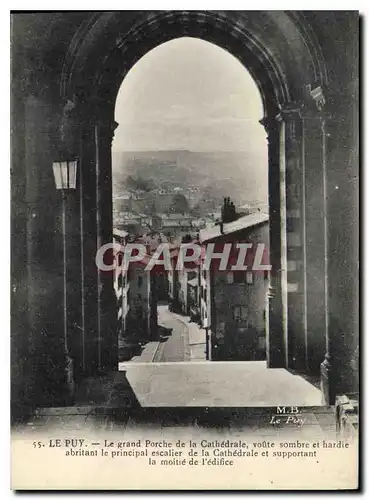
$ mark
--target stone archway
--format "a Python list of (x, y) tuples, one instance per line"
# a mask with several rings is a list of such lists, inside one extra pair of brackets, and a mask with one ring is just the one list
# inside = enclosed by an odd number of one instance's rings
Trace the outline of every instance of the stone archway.
[[(177, 37), (188, 36), (201, 38), (228, 50), (249, 70), (259, 88), (264, 105), (265, 117), (262, 121), (268, 136), (269, 160), (270, 254), (273, 271), (270, 294), (268, 363), (270, 367), (287, 367), (317, 374), (325, 353), (329, 351), (328, 334), (326, 210), (324, 90), (327, 84), (324, 60), (302, 15), (279, 12), (176, 12), (112, 13), (95, 14), (77, 31), (65, 61), (61, 82), (61, 92), (65, 105), (61, 129), (60, 152), (80, 157), (79, 197), (70, 211), (78, 230), (70, 241), (71, 246), (80, 248), (72, 268), (81, 275), (80, 308), (76, 308), (77, 319), (71, 320), (71, 332), (75, 323), (80, 324), (83, 337), (80, 352), (75, 354), (82, 371), (107, 370), (116, 367), (114, 296), (111, 276), (96, 273), (90, 258), (102, 244), (112, 241), (111, 143), (116, 125), (113, 118), (116, 95), (124, 76), (140, 57), (159, 44)], [(314, 202), (314, 213), (310, 213), (312, 198)], [(323, 366), (329, 369), (329, 356)]]
[[(83, 376), (114, 366), (114, 341), (103, 328), (96, 337), (97, 325), (105, 323), (107, 309), (98, 307), (110, 293), (109, 281), (103, 276), (97, 277), (93, 256), (97, 246), (97, 199), (102, 207), (98, 227), (109, 231), (108, 216), (100, 197), (108, 192), (104, 187), (104, 165), (109, 164), (109, 141), (114, 125), (112, 112), (115, 96), (114, 80), (119, 86), (126, 71), (145, 51), (166, 39), (186, 35), (202, 37), (227, 49), (250, 69), (264, 99), (266, 112), (264, 122), (272, 133), (269, 138), (278, 137), (278, 127), (282, 128), (285, 141), (270, 141), (285, 153), (280, 156), (287, 185), (285, 205), (286, 235), (285, 244), (276, 250), (287, 257), (287, 308), (284, 302), (287, 335), (277, 337), (275, 352), (285, 365), (317, 373), (325, 352), (329, 353), (322, 372), (325, 389), (325, 400), (332, 404), (337, 394), (350, 394), (358, 391), (359, 314), (358, 159), (359, 146), (358, 91), (358, 12), (187, 12), (84, 12), (17, 13), (13, 15), (12, 48), (12, 261), (12, 408), (21, 415), (33, 407), (65, 404), (63, 276), (61, 197), (55, 186), (52, 170), (52, 162), (74, 154), (80, 158), (78, 190), (68, 198), (66, 219), (68, 234), (68, 328), (73, 338), (73, 353), (78, 373)], [(273, 172), (279, 172), (280, 162), (270, 148), (270, 156), (274, 158)], [(99, 231), (99, 238), (110, 238)], [(96, 161), (98, 144), (100, 162)]]

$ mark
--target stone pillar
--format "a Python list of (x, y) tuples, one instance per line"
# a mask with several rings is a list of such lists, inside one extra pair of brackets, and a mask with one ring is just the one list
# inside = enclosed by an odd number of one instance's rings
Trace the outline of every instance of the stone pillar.
[[(114, 131), (118, 124), (112, 120), (106, 119), (99, 122), (95, 127), (96, 167), (96, 197), (97, 249), (107, 243), (113, 243), (112, 198), (112, 171), (111, 148)], [(114, 272), (104, 272), (98, 269), (97, 273), (98, 293), (98, 333), (100, 341), (100, 367), (103, 372), (118, 369), (118, 327), (117, 316), (118, 310), (116, 296), (114, 289)]]
[(62, 225), (64, 271), (64, 292), (66, 333), (67, 356), (71, 359), (71, 366), (73, 382), (77, 384), (88, 372), (86, 364), (86, 328), (84, 310), (84, 273), (83, 262), (84, 244), (82, 219), (84, 206), (83, 202), (84, 188), (83, 181), (85, 176), (86, 164), (85, 151), (86, 153), (84, 130), (82, 124), (80, 107), (73, 101), (67, 99), (62, 110), (58, 124), (58, 136), (56, 141), (57, 149), (54, 160), (66, 161), (78, 158), (77, 169), (76, 189), (68, 190), (59, 195), (62, 199), (63, 206), (61, 211)]
[(327, 137), (326, 141), (327, 163), (327, 201), (329, 250), (328, 273), (329, 306), (328, 315), (329, 320), (326, 342), (326, 355), (321, 367), (322, 381), (325, 403), (334, 404), (336, 396), (344, 395), (355, 399), (359, 389), (359, 260), (359, 213), (358, 176), (359, 170), (358, 153), (359, 147), (358, 112), (350, 94), (346, 101), (342, 100), (326, 122)]
[[(333, 113), (323, 112), (325, 101), (322, 89), (319, 87), (309, 92), (316, 104), (316, 108), (309, 107), (304, 113), (303, 124), (305, 187), (306, 246), (308, 359), (310, 371), (315, 374), (320, 372), (324, 403), (333, 405), (337, 395), (355, 393), (358, 389), (358, 259), (358, 195), (357, 186), (358, 164), (357, 158), (358, 148), (358, 119), (355, 113), (355, 101), (351, 98), (356, 92), (331, 96)], [(319, 361), (324, 359), (319, 368)]]
[(97, 281), (97, 269), (95, 263), (95, 258), (97, 249), (96, 190), (96, 155), (94, 125), (84, 127), (81, 138), (79, 175), (80, 181), (79, 187), (80, 193), (80, 217), (81, 249), (81, 271), (80, 275), (81, 283), (81, 322), (83, 342), (83, 357), (84, 375), (89, 376), (96, 375), (100, 367), (100, 349), (97, 310), (98, 296)]
[(327, 223), (326, 155), (325, 150), (325, 121), (321, 110), (312, 108), (304, 110), (303, 121), (304, 166), (305, 178), (305, 229), (306, 251), (306, 313), (307, 335), (307, 351), (308, 369), (314, 375), (319, 375), (321, 363), (326, 351), (326, 340), (328, 336), (328, 266)]
[(24, 382), (27, 386), (28, 398), (33, 406), (45, 406), (62, 405), (68, 401), (63, 313), (63, 256), (61, 210), (61, 197), (56, 188), (52, 170), (53, 156), (51, 140), (53, 136), (53, 120), (49, 102), (50, 96), (33, 94), (28, 96), (25, 103), (25, 134), (26, 138), (24, 156), (26, 175), (25, 199), (27, 204), (27, 224), (26, 228), (27, 240), (27, 304), (30, 329), (27, 333), (29, 340), (29, 348), (27, 354), (30, 360), (29, 372), (25, 376)]
[(287, 254), (286, 259), (287, 273), (288, 341), (288, 367), (303, 372), (307, 370), (306, 348), (306, 282), (304, 224), (304, 182), (305, 184), (302, 156), (302, 123), (299, 106), (292, 103), (283, 109), (282, 116), (285, 123), (285, 139), (284, 143), (286, 190), (286, 226)]
[(77, 181), (76, 190), (72, 190), (63, 194), (64, 201), (65, 233), (65, 256), (66, 274), (65, 278), (66, 294), (66, 305), (67, 339), (68, 353), (72, 360), (73, 376), (75, 382), (78, 383), (85, 371), (84, 360), (84, 342), (81, 300), (82, 288), (81, 271), (81, 236), (80, 213), (80, 162), (78, 162), (77, 171)]
[(269, 189), (269, 224), (270, 236), (269, 247), (271, 271), (270, 276), (269, 305), (269, 315), (267, 337), (267, 359), (268, 367), (273, 368), (287, 367), (286, 355), (287, 351), (286, 341), (287, 333), (287, 320), (283, 301), (282, 278), (282, 267), (281, 263), (282, 251), (282, 233), (281, 228), (282, 220), (281, 201), (281, 181), (280, 158), (280, 142), (281, 124), (280, 120), (276, 119), (265, 118), (261, 122), (264, 126), (268, 135)]
[[(22, 70), (22, 57), (13, 57), (12, 66), (11, 109), (11, 207), (11, 338), (11, 408), (12, 420), (22, 419), (30, 403), (28, 394), (29, 388), (24, 382), (30, 372), (30, 360), (29, 353), (30, 329), (27, 302), (28, 291), (27, 282), (28, 269), (27, 262), (27, 220), (28, 216), (26, 198), (26, 175), (25, 152), (26, 146), (24, 89), (19, 75)], [(18, 40), (14, 36), (13, 43), (13, 49), (20, 50)]]
[(77, 232), (81, 242), (79, 279), (81, 284), (80, 289), (80, 322), (76, 325), (83, 348), (81, 354), (81, 364), (84, 374), (91, 376), (111, 370), (117, 369), (117, 313), (116, 296), (114, 290), (114, 277), (113, 272), (103, 272), (97, 268), (95, 260), (97, 251), (102, 245), (113, 242), (112, 225), (112, 188), (111, 165), (111, 143), (116, 123), (111, 121), (94, 119), (92, 114), (91, 125), (85, 126), (81, 137), (79, 189), (80, 196), (79, 215), (79, 228)]

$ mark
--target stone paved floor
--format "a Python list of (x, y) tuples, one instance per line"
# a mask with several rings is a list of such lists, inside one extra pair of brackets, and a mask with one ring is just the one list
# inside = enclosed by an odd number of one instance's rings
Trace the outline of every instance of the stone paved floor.
[(244, 406), (249, 407), (286, 405), (309, 406), (319, 406), (322, 401), (320, 390), (309, 383), (300, 376), (291, 374), (286, 369), (267, 369), (265, 362), (252, 361), (248, 362), (200, 362), (133, 364), (126, 364), (127, 378), (141, 406), (216, 406), (221, 407)]
[(163, 333), (161, 334), (162, 341), (154, 359), (155, 362), (175, 362), (190, 361), (188, 329), (186, 325), (178, 319), (178, 317), (168, 310), (168, 306), (158, 306), (158, 321), (159, 327)]
[(206, 333), (205, 329), (200, 328), (198, 324), (192, 321), (189, 316), (186, 316), (170, 313), (173, 314), (178, 321), (182, 323), (183, 327), (187, 329), (189, 360), (191, 361), (195, 361), (197, 362), (206, 360)]
[(130, 361), (122, 362), (119, 365), (120, 369), (124, 370), (127, 364), (136, 363), (169, 362), (198, 361), (205, 361), (206, 357), (205, 348), (205, 339), (206, 331), (190, 320), (190, 317), (174, 313), (168, 310), (168, 305), (160, 305), (158, 308), (158, 320), (160, 336), (160, 342), (148, 342), (143, 348), (142, 352), (138, 355), (133, 357)]

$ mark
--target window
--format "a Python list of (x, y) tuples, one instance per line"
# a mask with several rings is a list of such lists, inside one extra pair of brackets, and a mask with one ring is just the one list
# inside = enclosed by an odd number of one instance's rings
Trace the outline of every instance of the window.
[(237, 306), (233, 308), (233, 317), (235, 320), (239, 320), (241, 317), (241, 306)]
[(118, 288), (122, 288), (123, 284), (123, 278), (121, 273), (118, 277)]
[(215, 335), (217, 339), (223, 341), (225, 333), (225, 322), (220, 322), (217, 331), (216, 330)]
[(142, 299), (141, 294), (137, 294), (137, 296), (135, 298), (135, 302), (136, 304), (140, 304)]
[(117, 256), (116, 254), (117, 262), (117, 267), (120, 268), (122, 267), (123, 261), (123, 254), (122, 252), (118, 252)]
[(196, 272), (194, 271), (189, 271), (187, 277), (188, 280), (192, 280), (192, 279), (196, 278)]
[(234, 276), (232, 272), (228, 272), (230, 273), (227, 273), (227, 282), (228, 284), (232, 284), (234, 281)]
[(233, 318), (238, 321), (240, 321), (247, 318), (247, 310), (246, 306), (242, 306), (238, 305), (233, 308)]
[(243, 271), (235, 271), (234, 274), (234, 282), (237, 283), (245, 283), (245, 274), (247, 274)]
[(233, 274), (234, 283), (239, 283), (237, 284), (243, 283), (252, 284), (253, 282), (253, 276), (252, 272), (248, 271), (249, 272), (239, 271), (235, 271)]

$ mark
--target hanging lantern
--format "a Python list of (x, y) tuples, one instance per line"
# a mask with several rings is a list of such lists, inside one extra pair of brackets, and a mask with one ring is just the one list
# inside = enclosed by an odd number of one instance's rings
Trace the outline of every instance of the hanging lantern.
[(77, 165), (77, 160), (68, 161), (54, 162), (53, 167), (54, 177), (57, 190), (72, 190), (76, 189)]

